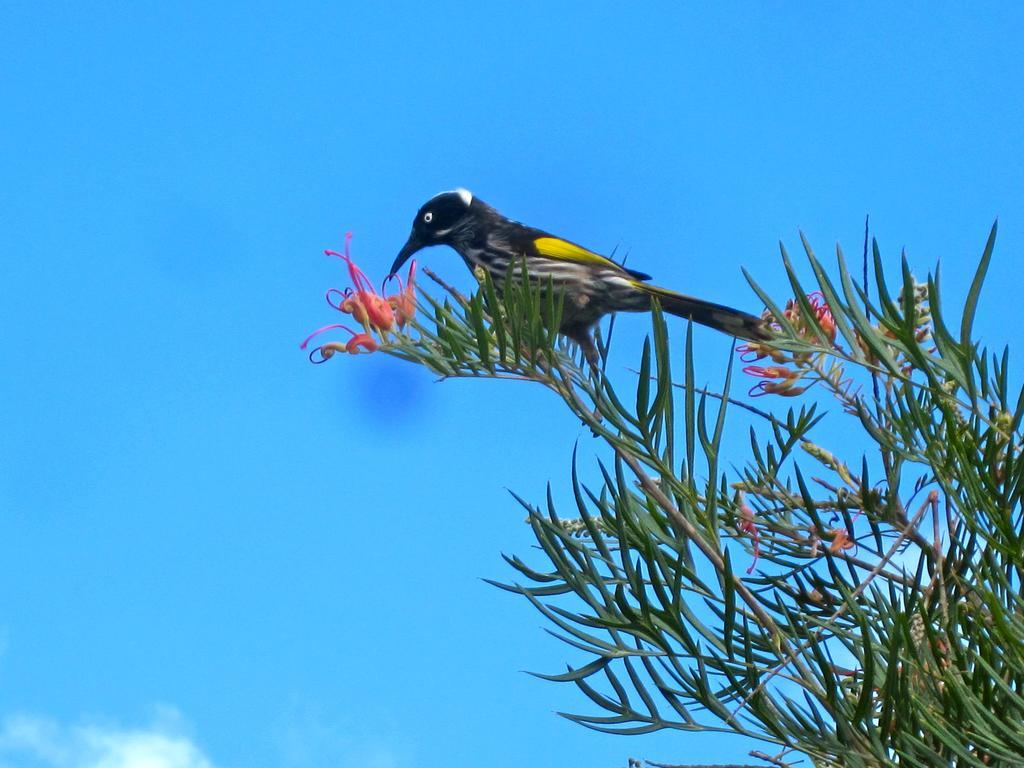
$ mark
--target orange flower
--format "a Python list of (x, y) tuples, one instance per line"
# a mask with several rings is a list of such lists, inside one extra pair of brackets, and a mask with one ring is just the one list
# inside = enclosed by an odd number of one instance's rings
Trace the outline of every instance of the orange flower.
[(376, 293), (369, 278), (351, 259), (349, 251), (351, 233), (346, 233), (344, 253), (329, 250), (325, 251), (326, 255), (339, 257), (346, 263), (351, 281), (353, 285), (345, 289), (331, 288), (324, 295), (330, 307), (352, 316), (362, 327), (362, 332), (355, 331), (343, 324), (331, 324), (314, 331), (299, 346), (305, 350), (314, 337), (329, 330), (343, 329), (352, 336), (346, 343), (328, 342), (313, 348), (310, 353), (310, 361), (321, 364), (338, 352), (353, 354), (365, 354), (375, 352), (396, 324), (403, 326), (411, 319), (415, 311), (415, 300), (413, 289), (415, 262), (410, 269), (408, 282), (396, 297), (386, 298)]
[[(763, 342), (752, 341), (737, 347), (742, 361), (750, 363), (769, 357), (778, 365), (768, 366), (750, 365), (743, 369), (744, 373), (764, 379), (778, 379), (774, 381), (760, 381), (747, 392), (752, 397), (756, 397), (771, 394), (787, 397), (797, 396), (806, 391), (807, 387), (795, 385), (803, 375), (801, 368), (806, 368), (810, 355), (806, 353), (791, 353), (775, 349)], [(835, 346), (837, 327), (831, 311), (821, 292), (814, 292), (807, 295), (807, 301), (816, 323), (824, 333), (830, 344)], [(791, 298), (787, 302), (782, 314), (795, 330), (798, 337), (810, 341), (816, 341), (818, 337), (810, 320), (804, 316), (803, 307), (797, 300)], [(761, 317), (768, 328), (779, 335), (782, 331), (782, 325), (769, 310), (765, 310)], [(780, 364), (795, 364), (796, 370)]]
[(817, 321), (827, 336), (830, 342), (834, 344), (837, 333), (837, 329), (835, 321), (830, 309), (822, 296), (821, 301), (816, 305), (812, 303), (815, 309)]
[[(820, 291), (815, 291), (806, 297), (816, 321), (824, 332), (830, 343), (834, 343), (837, 333), (835, 321), (829, 306)], [(808, 319), (804, 317), (800, 303), (792, 298), (787, 301), (782, 313), (785, 318), (794, 328), (799, 337), (810, 340), (817, 338)], [(765, 357), (771, 357), (776, 362), (787, 362), (787, 353), (776, 351), (759, 342), (749, 342), (737, 348), (744, 362), (754, 362)], [(777, 334), (782, 333), (782, 326), (774, 315), (767, 308), (762, 314), (763, 321), (770, 330)]]
[(854, 547), (855, 543), (850, 537), (845, 527), (833, 529), (829, 532), (833, 534), (833, 538), (829, 548), (830, 552), (834, 553), (847, 550)]
[[(381, 331), (390, 331), (395, 323), (394, 312), (389, 302), (375, 292), (372, 283), (366, 275), (352, 260), (349, 253), (349, 244), (351, 240), (351, 233), (346, 233), (344, 254), (326, 249), (325, 255), (339, 257), (346, 263), (353, 286), (343, 291), (333, 288), (327, 291), (326, 297), (329, 304), (340, 311), (351, 315), (369, 331), (371, 326)], [(345, 297), (337, 304), (331, 301), (331, 297), (335, 294)]]
[(794, 371), (783, 366), (748, 366), (743, 369), (743, 373), (762, 378), (774, 378), (791, 379), (796, 378), (798, 374)]
[(756, 397), (768, 394), (774, 394), (787, 397), (797, 396), (805, 391), (806, 387), (794, 386), (800, 377), (798, 372), (784, 366), (748, 366), (743, 369), (743, 373), (764, 379), (780, 379), (776, 381), (761, 381), (754, 385), (748, 392), (749, 396)]
[(318, 335), (329, 330), (342, 329), (351, 334), (349, 341), (343, 345), (339, 342), (328, 342), (313, 349), (310, 353), (310, 360), (317, 364), (325, 362), (337, 352), (345, 352), (353, 355), (374, 352), (380, 347), (377, 341), (371, 334), (364, 332), (358, 333), (343, 324), (331, 324), (318, 329), (308, 336), (300, 345), (300, 349), (305, 350), (312, 339)]
[(386, 298), (394, 312), (398, 327), (402, 328), (415, 316), (416, 304), (414, 284), (416, 265), (417, 260), (413, 259), (410, 266), (407, 279), (403, 285), (401, 277), (394, 273), (384, 280), (385, 286), (389, 280), (396, 279), (399, 283), (399, 292)]
[(785, 397), (796, 397), (806, 391), (806, 387), (791, 386), (789, 382), (761, 382), (753, 387), (748, 393), (751, 397), (755, 397), (769, 394), (773, 394)]

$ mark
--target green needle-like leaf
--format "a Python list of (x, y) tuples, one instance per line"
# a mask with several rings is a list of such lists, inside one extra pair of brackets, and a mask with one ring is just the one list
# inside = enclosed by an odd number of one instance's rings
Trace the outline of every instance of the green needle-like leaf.
[(973, 323), (981, 290), (991, 259), (998, 227), (998, 220), (992, 226), (977, 269), (966, 299), (961, 322), (961, 344), (965, 349), (970, 348)]

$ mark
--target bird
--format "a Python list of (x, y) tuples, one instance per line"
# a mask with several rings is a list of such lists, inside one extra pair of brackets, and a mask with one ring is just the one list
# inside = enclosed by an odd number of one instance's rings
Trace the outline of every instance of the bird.
[(529, 278), (543, 285), (551, 284), (565, 295), (559, 332), (578, 344), (591, 366), (597, 367), (599, 357), (592, 333), (594, 326), (608, 313), (623, 311), (650, 311), (653, 298), (658, 300), (663, 311), (692, 321), (744, 340), (763, 341), (770, 337), (767, 325), (762, 318), (723, 305), (686, 295), (648, 283), (651, 275), (629, 268), (571, 241), (508, 218), (464, 188), (438, 193), (420, 207), (413, 221), (411, 232), (390, 269), (393, 275), (415, 254), (427, 246), (446, 245), (455, 250), (471, 270), (482, 268), (488, 272), (496, 287), (501, 290), (511, 265), (513, 276), (520, 265), (525, 265)]

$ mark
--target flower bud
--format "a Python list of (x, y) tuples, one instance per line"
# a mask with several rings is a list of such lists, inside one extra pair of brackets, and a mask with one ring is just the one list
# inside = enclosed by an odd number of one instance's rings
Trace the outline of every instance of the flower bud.
[(351, 314), (356, 321), (365, 326), (368, 321), (368, 316), (366, 308), (363, 302), (358, 294), (353, 294), (340, 303), (340, 310), (345, 313)]
[(371, 325), (382, 331), (387, 331), (391, 330), (394, 324), (394, 313), (390, 304), (383, 298), (373, 293), (364, 292), (360, 294), (361, 301), (365, 309), (368, 320)]
[[(355, 335), (345, 344), (345, 351), (354, 355), (365, 353), (371, 353), (377, 350), (379, 346), (376, 340), (369, 333), (360, 333)], [(365, 349), (365, 352), (360, 351)]]

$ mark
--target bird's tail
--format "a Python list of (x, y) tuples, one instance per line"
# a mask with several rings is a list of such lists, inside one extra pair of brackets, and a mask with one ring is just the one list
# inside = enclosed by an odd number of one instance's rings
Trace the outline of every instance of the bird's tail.
[(648, 295), (658, 299), (663, 310), (675, 316), (692, 319), (692, 321), (745, 340), (762, 341), (772, 337), (762, 318), (722, 305), (699, 299), (645, 283), (637, 281), (633, 285)]

